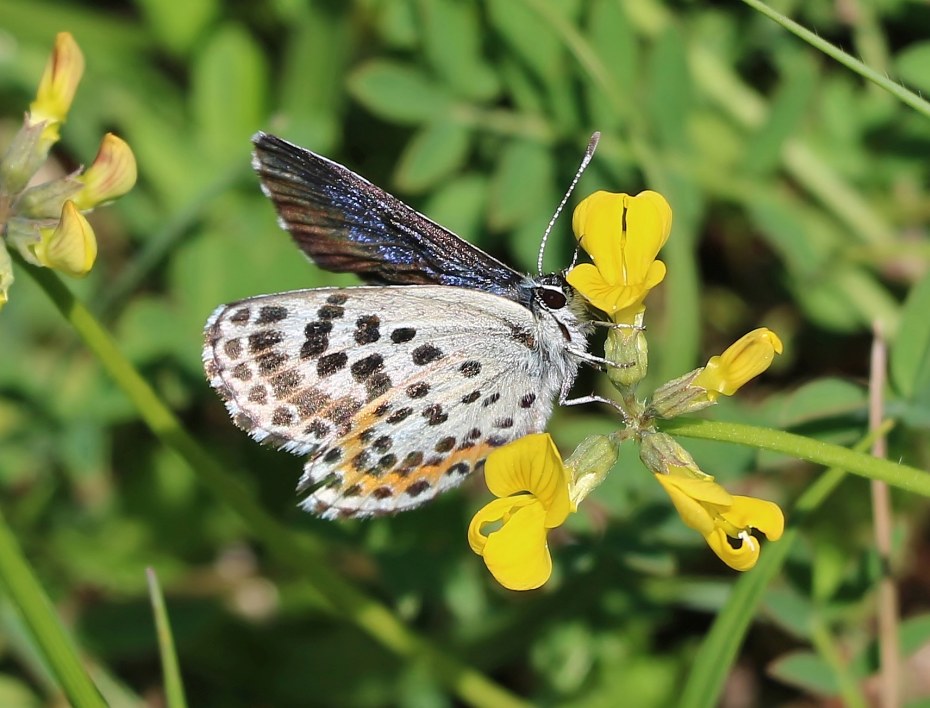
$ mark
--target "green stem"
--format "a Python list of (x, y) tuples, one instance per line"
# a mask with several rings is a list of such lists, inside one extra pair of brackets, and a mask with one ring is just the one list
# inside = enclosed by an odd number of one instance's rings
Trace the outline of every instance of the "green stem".
[(734, 423), (688, 420), (664, 421), (661, 426), (664, 431), (674, 435), (730, 442), (778, 452), (826, 466), (836, 466), (863, 477), (884, 481), (890, 485), (930, 498), (930, 473), (910, 466), (894, 463), (836, 445), (815, 440), (792, 433)]
[(168, 708), (186, 708), (186, 702), (178, 660), (163, 594), (154, 569), (147, 567), (146, 574), (155, 621), (164, 682), (165, 699)]
[(33, 635), (36, 644), (53, 672), (70, 703), (79, 708), (105, 708), (106, 704), (81, 662), (70, 638), (61, 625), (56, 612), (25, 558), (4, 518), (0, 514), (0, 578), (4, 583), (11, 599), (19, 611)]
[(17, 257), (21, 265), (46, 293), (134, 405), (143, 421), (162, 442), (179, 454), (214, 495), (226, 502), (244, 521), (250, 533), (264, 542), (280, 561), (292, 567), (314, 587), (336, 611), (387, 648), (403, 658), (428, 664), (440, 680), (464, 701), (478, 706), (522, 706), (521, 700), (477, 671), (433, 645), (410, 630), (386, 607), (370, 598), (332, 570), (323, 545), (317, 539), (292, 533), (258, 505), (251, 494), (231, 475), (191, 436), (119, 349), (110, 335), (79, 300), (71, 293), (53, 271), (29, 266)]
[(857, 74), (887, 91), (907, 105), (930, 119), (930, 103), (837, 47), (759, 0), (741, 0), (746, 4), (779, 24), (793, 34)]
[[(817, 477), (798, 499), (789, 515), (791, 522), (779, 542), (767, 543), (756, 567), (741, 576), (734, 586), (729, 599), (700, 645), (688, 676), (679, 706), (683, 708), (712, 708), (718, 704), (721, 691), (747, 631), (767, 588), (781, 570), (805, 524), (846, 477), (846, 471), (835, 466)], [(892, 426), (892, 421), (886, 421), (857, 444), (852, 450), (859, 451), (867, 450), (875, 439), (886, 434)]]
[(811, 631), (811, 641), (817, 652), (831, 668), (836, 679), (843, 705), (852, 708), (866, 708), (868, 704), (861, 693), (854, 678), (851, 674), (842, 655), (822, 617), (817, 616), (812, 622)]

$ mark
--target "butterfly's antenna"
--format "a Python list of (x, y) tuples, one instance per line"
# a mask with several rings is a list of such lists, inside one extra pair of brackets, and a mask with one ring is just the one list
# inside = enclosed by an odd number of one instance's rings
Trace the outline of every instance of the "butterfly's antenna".
[(546, 244), (551, 231), (556, 221), (593, 156), (600, 138), (600, 132), (594, 132), (590, 139), (579, 167), (567, 191), (561, 201), (550, 221), (543, 235), (538, 255), (538, 261), (537, 265), (539, 274), (543, 273), (543, 259)]

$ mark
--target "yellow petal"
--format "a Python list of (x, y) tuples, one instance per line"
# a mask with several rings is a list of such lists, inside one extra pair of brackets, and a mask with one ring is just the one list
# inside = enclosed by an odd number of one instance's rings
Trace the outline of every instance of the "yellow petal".
[[(656, 478), (668, 494), (676, 510), (686, 525), (705, 536), (711, 533), (715, 528), (714, 517), (709, 510), (686, 491), (688, 487), (707, 483), (701, 480), (683, 480), (664, 474), (655, 474)], [(682, 480), (686, 484), (680, 484)]]
[(57, 35), (54, 48), (41, 78), (35, 101), (30, 105), (29, 120), (32, 125), (45, 121), (47, 125), (43, 132), (43, 139), (54, 142), (58, 137), (58, 124), (63, 122), (71, 106), (76, 90), (84, 69), (84, 59), (80, 49), (70, 33), (62, 32)]
[(478, 511), (472, 519), (469, 525), (467, 535), (470, 547), (477, 555), (482, 555), (488, 536), (484, 531), (483, 527), (489, 524), (498, 524), (505, 523), (515, 511), (529, 504), (538, 503), (532, 495), (522, 494), (493, 500)]
[(716, 528), (710, 533), (705, 535), (705, 539), (710, 547), (727, 565), (736, 570), (741, 571), (749, 570), (757, 563), (761, 550), (758, 540), (747, 533), (735, 540), (737, 548), (733, 547), (726, 533), (721, 528)]
[(568, 476), (554, 442), (548, 434), (528, 435), (494, 451), (487, 459), (485, 475), (487, 486), (495, 496), (504, 497), (526, 491), (535, 496), (547, 512), (546, 523), (549, 527), (557, 526), (565, 520), (571, 508), (568, 487)]
[(104, 137), (97, 155), (92, 165), (78, 179), (84, 186), (73, 198), (77, 207), (82, 210), (89, 209), (99, 204), (116, 198), (126, 193), (134, 186), (137, 176), (137, 168), (134, 156), (127, 143), (111, 133), (107, 133)]
[(780, 354), (783, 350), (783, 344), (774, 332), (766, 328), (759, 328), (745, 335), (727, 349), (722, 355), (713, 357), (708, 362), (704, 369), (694, 380), (691, 385), (730, 396), (751, 379), (768, 369), (776, 353)]
[(532, 503), (516, 511), (500, 530), (489, 535), (482, 554), (489, 571), (501, 585), (512, 590), (528, 590), (537, 588), (544, 584), (551, 575), (552, 565), (546, 539), (546, 511), (540, 503)]
[(40, 242), (35, 246), (35, 255), (40, 264), (63, 272), (69, 275), (80, 277), (87, 274), (94, 264), (97, 252), (97, 246), (93, 228), (70, 200), (64, 203), (59, 224), (54, 230), (42, 229)]
[(624, 282), (628, 284), (645, 283), (647, 274), (659, 251), (668, 239), (671, 225), (671, 210), (666, 200), (656, 192), (646, 191), (634, 197), (628, 197), (625, 201), (626, 212), (625, 216), (626, 230), (623, 259), (625, 265)]
[(752, 497), (742, 496), (733, 496), (733, 501), (731, 507), (720, 515), (726, 520), (741, 529), (753, 528), (762, 531), (769, 540), (776, 541), (780, 538), (784, 530), (784, 516), (779, 506), (772, 502)]
[[(620, 312), (627, 313), (632, 310), (638, 311), (649, 290), (641, 284), (627, 286), (623, 285), (615, 285), (606, 281), (596, 267), (590, 264), (580, 264), (568, 272), (566, 279), (568, 283), (580, 293), (593, 306), (612, 316)], [(664, 275), (664, 265), (657, 261), (660, 266), (661, 274), (659, 281)]]
[(619, 283), (619, 274), (623, 271), (622, 252), (622, 240), (625, 235), (623, 228), (623, 216), (626, 194), (597, 191), (580, 202), (573, 214), (573, 230), (580, 245), (591, 257), (598, 268), (611, 283)]

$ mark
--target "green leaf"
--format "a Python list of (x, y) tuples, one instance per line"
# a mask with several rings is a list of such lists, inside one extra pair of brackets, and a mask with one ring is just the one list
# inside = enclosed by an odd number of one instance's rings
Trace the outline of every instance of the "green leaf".
[[(510, 0), (489, 0), (486, 4), (489, 19), (492, 26), (500, 36), (538, 77), (550, 81), (553, 74), (564, 71), (564, 50), (561, 42), (548, 24), (523, 3)], [(572, 3), (560, 3), (555, 5), (560, 11)]]
[(815, 88), (817, 76), (816, 67), (811, 59), (805, 55), (792, 55), (791, 61), (784, 62), (782, 69), (782, 80), (773, 98), (767, 121), (748, 142), (744, 154), (744, 166), (750, 173), (761, 176), (772, 172), (777, 169), (781, 162), (782, 147), (787, 139), (794, 135), (807, 109)]
[(770, 246), (785, 262), (789, 270), (798, 280), (811, 282), (824, 260), (816, 247), (816, 242), (807, 237), (808, 223), (783, 199), (777, 196), (758, 195), (746, 204), (752, 221), (760, 230), (760, 234)]
[(541, 201), (551, 195), (555, 169), (550, 147), (534, 142), (523, 140), (513, 140), (506, 143), (501, 150), (493, 178), (493, 187), (490, 199), (488, 219), (492, 230), (502, 230), (515, 228), (531, 217), (538, 217), (540, 213), (546, 213), (547, 220), (556, 205)]
[(345, 13), (322, 11), (311, 12), (303, 7), (299, 22), (285, 37), (286, 44), (280, 84), (282, 110), (289, 120), (287, 127), (287, 136), (299, 144), (310, 146), (316, 151), (327, 152), (333, 149), (339, 138), (341, 111), (345, 102), (344, 79), (351, 49), (349, 21)]
[(473, 0), (430, 0), (420, 4), (423, 21), (424, 49), (428, 60), (438, 74), (456, 94), (477, 101), (487, 101), (496, 95), (500, 85), (496, 75), (485, 62), (481, 52), (482, 33), (480, 25), (477, 3)]
[(769, 666), (769, 672), (774, 678), (820, 696), (833, 696), (839, 693), (840, 686), (830, 665), (818, 655), (811, 651), (795, 651), (784, 655), (773, 662)]
[(452, 99), (447, 91), (414, 66), (387, 60), (374, 60), (363, 65), (349, 76), (348, 87), (351, 95), (373, 113), (387, 120), (403, 124), (416, 124), (438, 120), (447, 115), (452, 106)]
[(927, 69), (930, 64), (930, 41), (923, 41), (912, 44), (900, 52), (895, 58), (895, 65), (899, 76), (906, 83), (924, 92), (930, 92), (930, 73)]
[(927, 274), (920, 282), (911, 289), (903, 308), (900, 326), (892, 344), (890, 355), (890, 370), (892, 382), (899, 393), (905, 398), (925, 400), (930, 397), (930, 315), (930, 274)]
[(217, 14), (218, 4), (217, 0), (137, 0), (158, 41), (176, 55), (186, 55), (193, 47), (195, 42), (202, 34), (207, 26)]
[(867, 401), (867, 393), (863, 387), (843, 379), (826, 378), (807, 383), (779, 400), (769, 410), (773, 427), (786, 429), (814, 421), (843, 416), (849, 416), (862, 411)]
[[(587, 23), (587, 34), (594, 50), (609, 73), (612, 81), (620, 94), (629, 97), (636, 95), (636, 74), (639, 61), (635, 34), (631, 23), (621, 4), (610, 0), (597, 0), (591, 6)], [(613, 103), (595, 83), (586, 81), (585, 88), (593, 125), (603, 132), (617, 125), (624, 117), (618, 113)]]
[(471, 130), (458, 124), (444, 121), (430, 124), (419, 130), (406, 146), (398, 164), (394, 177), (395, 182), (400, 189), (409, 192), (422, 192), (432, 187), (441, 180), (459, 169), (466, 163), (471, 143)]
[(234, 154), (247, 155), (250, 136), (261, 127), (265, 113), (265, 88), (268, 84), (268, 73), (263, 53), (250, 35), (242, 28), (232, 24), (227, 24), (218, 29), (208, 40), (195, 60), (192, 83), (191, 101), (198, 138), (197, 147), (216, 159), (226, 161)]
[(648, 108), (656, 134), (664, 145), (674, 149), (686, 149), (690, 143), (686, 121), (691, 112), (692, 88), (685, 51), (686, 43), (677, 28), (670, 26), (659, 38), (653, 48), (648, 64), (647, 70), (652, 79), (649, 86), (648, 101)]

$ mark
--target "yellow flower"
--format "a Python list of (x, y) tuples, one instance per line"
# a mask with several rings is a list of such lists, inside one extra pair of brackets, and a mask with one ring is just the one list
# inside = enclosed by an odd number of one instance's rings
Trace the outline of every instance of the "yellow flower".
[(94, 162), (77, 180), (83, 184), (82, 188), (73, 198), (77, 208), (83, 210), (90, 209), (101, 203), (112, 200), (126, 193), (134, 186), (137, 175), (136, 161), (132, 152), (127, 143), (111, 133), (107, 133), (104, 137)]
[[(490, 572), (501, 585), (511, 590), (526, 590), (538, 588), (548, 580), (552, 567), (546, 539), (547, 530), (561, 525), (573, 509), (569, 494), (569, 476), (549, 434), (532, 434), (524, 437), (493, 452), (486, 461), (486, 482), (491, 492), (498, 498), (479, 510), (469, 525), (468, 540), (473, 551), (482, 556)], [(499, 528), (486, 534), (483, 527), (489, 524), (500, 524)]]
[(768, 369), (775, 355), (783, 351), (782, 342), (775, 333), (766, 328), (759, 328), (745, 335), (732, 345), (721, 355), (712, 357), (704, 368), (691, 383), (692, 386), (706, 389), (710, 401), (715, 401), (719, 394), (730, 396), (751, 379)]
[(29, 113), (29, 122), (33, 125), (46, 121), (41, 140), (49, 144), (59, 140), (59, 124), (64, 121), (69, 110), (84, 69), (84, 56), (71, 34), (63, 31), (57, 35), (53, 52), (45, 68), (37, 93), (36, 99), (31, 103)]
[(657, 254), (668, 239), (672, 220), (672, 212), (666, 199), (656, 192), (645, 191), (636, 196), (598, 191), (583, 200), (576, 208), (573, 217), (573, 230), (580, 245), (591, 257), (593, 264), (580, 264), (567, 274), (567, 281), (593, 305), (605, 312), (617, 323), (632, 324), (637, 314), (643, 310), (643, 302), (649, 291), (664, 279), (666, 271), (665, 263), (656, 260)]
[(41, 229), (40, 240), (34, 247), (35, 257), (41, 265), (61, 271), (69, 275), (80, 277), (86, 275), (93, 266), (97, 253), (97, 245), (93, 230), (86, 218), (79, 212), (74, 203), (69, 200), (64, 203), (58, 225), (54, 229)]
[(761, 550), (759, 542), (751, 533), (751, 529), (759, 529), (771, 541), (777, 541), (784, 531), (784, 516), (779, 507), (772, 502), (744, 496), (733, 496), (710, 478), (696, 478), (688, 468), (669, 467), (669, 474), (656, 473), (655, 477), (669, 495), (674, 506), (686, 525), (700, 533), (713, 551), (730, 567), (742, 571), (749, 570), (756, 564)]

